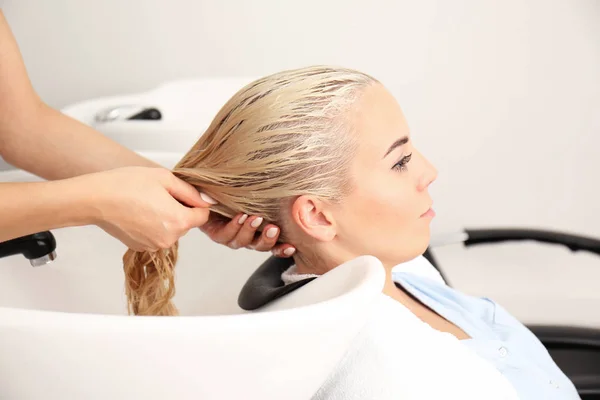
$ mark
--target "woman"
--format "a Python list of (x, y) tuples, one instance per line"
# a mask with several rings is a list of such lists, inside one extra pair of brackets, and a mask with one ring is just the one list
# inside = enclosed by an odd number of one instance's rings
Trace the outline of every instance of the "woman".
[[(211, 209), (230, 218), (243, 211), (257, 225), (274, 224), (281, 227), (281, 239), (296, 246), (293, 274), (320, 275), (360, 255), (373, 255), (381, 261), (387, 272), (382, 308), (388, 321), (407, 313), (442, 336), (432, 336), (431, 346), (448, 340), (484, 360), (495, 367), (523, 399), (578, 398), (573, 386), (556, 366), (540, 342), (523, 326), (490, 300), (472, 298), (431, 280), (404, 273), (392, 273), (393, 267), (421, 255), (428, 246), (431, 220), (434, 216), (428, 187), (436, 178), (436, 170), (418, 151), (413, 142), (401, 109), (391, 94), (375, 78), (349, 69), (317, 66), (274, 74), (250, 84), (235, 94), (219, 112), (206, 132), (175, 167), (174, 174), (217, 200)], [(171, 301), (174, 291), (173, 270), (177, 256), (177, 246), (157, 253), (128, 251), (123, 258), (131, 312), (141, 315), (173, 315), (177, 312)], [(321, 398), (331, 398), (343, 392), (343, 398), (359, 398), (360, 386), (349, 394), (343, 390), (360, 381), (361, 362), (348, 364), (343, 375), (333, 375), (320, 394)], [(511, 350), (510, 358), (496, 356), (500, 347)], [(466, 390), (449, 394), (447, 398), (466, 398)], [(443, 355), (430, 354), (430, 366), (436, 365)], [(400, 327), (398, 339), (411, 334)]]

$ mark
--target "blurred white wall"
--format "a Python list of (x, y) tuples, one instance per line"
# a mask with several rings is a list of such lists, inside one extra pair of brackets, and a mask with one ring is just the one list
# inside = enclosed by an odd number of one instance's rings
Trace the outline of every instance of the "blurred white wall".
[[(400, 100), (421, 150), (437, 165), (441, 175), (432, 189), (438, 214), (433, 229), (441, 231), (467, 226), (523, 226), (560, 229), (600, 236), (600, 3), (595, 0), (510, 0), (500, 1), (388, 0), (221, 1), (191, 0), (151, 1), (5, 0), (2, 7), (20, 46), (34, 86), (48, 103), (58, 108), (86, 98), (149, 89), (162, 81), (201, 76), (252, 76), (315, 63), (334, 63), (361, 69), (381, 79)], [(456, 279), (465, 282), (474, 274), (457, 270), (464, 258), (455, 258)], [(533, 262), (541, 274), (545, 263), (556, 259)], [(457, 254), (451, 248), (440, 251), (450, 257)], [(600, 278), (600, 263), (596, 262), (596, 276)], [(569, 275), (574, 269), (563, 268), (561, 273)], [(488, 263), (497, 256), (486, 255)]]

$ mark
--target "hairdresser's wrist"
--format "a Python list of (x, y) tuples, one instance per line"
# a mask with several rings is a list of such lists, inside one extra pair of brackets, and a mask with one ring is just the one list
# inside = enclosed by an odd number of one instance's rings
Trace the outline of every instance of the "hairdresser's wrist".
[(84, 182), (75, 179), (68, 180), (37, 182), (20, 182), (0, 183), (0, 242), (33, 233), (73, 226), (77, 226), (91, 224), (96, 220), (95, 216), (96, 212), (89, 191)]
[(58, 193), (58, 202), (56, 211), (60, 210), (63, 214), (63, 223), (67, 226), (74, 226), (93, 225), (101, 223), (104, 219), (102, 199), (97, 192), (97, 188), (93, 179), (95, 174), (89, 174), (63, 180), (47, 182), (56, 186), (54, 192)]

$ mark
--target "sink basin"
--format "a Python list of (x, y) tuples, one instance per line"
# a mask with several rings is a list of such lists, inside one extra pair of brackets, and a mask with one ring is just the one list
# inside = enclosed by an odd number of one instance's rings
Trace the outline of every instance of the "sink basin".
[[(180, 257), (177, 267), (175, 302), (183, 315), (176, 317), (127, 317), (121, 258), (126, 247), (95, 226), (52, 230), (56, 238), (58, 258), (51, 264), (33, 268), (23, 256), (0, 258), (0, 398), (25, 400), (46, 398), (83, 399), (308, 399), (318, 388), (340, 359), (367, 317), (371, 301), (380, 293), (384, 278), (383, 268), (373, 257), (362, 257), (338, 268), (258, 312), (244, 313), (237, 305), (237, 296), (246, 279), (269, 254), (242, 249), (235, 251), (214, 243), (198, 230), (193, 230), (180, 240)], [(181, 153), (143, 153), (143, 155), (171, 168), (180, 158)], [(30, 181), (38, 179), (21, 171), (0, 172), (0, 181)]]
[[(87, 226), (53, 230), (57, 243), (57, 260), (45, 267), (31, 268), (25, 257), (17, 256), (0, 259), (0, 306), (6, 306), (70, 312), (90, 312), (106, 314), (126, 314), (121, 256), (127, 251), (125, 246), (96, 226)], [(240, 309), (237, 305), (237, 296), (246, 279), (270, 254), (242, 249), (235, 251), (213, 242), (198, 229), (193, 229), (180, 240), (180, 256), (177, 268), (177, 300), (183, 315), (198, 315), (238, 313)], [(171, 169), (181, 157), (179, 153), (146, 152), (141, 154)], [(13, 170), (0, 173), (0, 181), (34, 181), (40, 179), (22, 171)]]

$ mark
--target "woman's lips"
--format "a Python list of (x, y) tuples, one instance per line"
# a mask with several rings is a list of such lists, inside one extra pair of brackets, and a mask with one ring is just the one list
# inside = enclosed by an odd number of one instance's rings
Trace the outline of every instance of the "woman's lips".
[(436, 216), (435, 211), (431, 208), (429, 208), (426, 212), (421, 215), (421, 218), (432, 218)]

